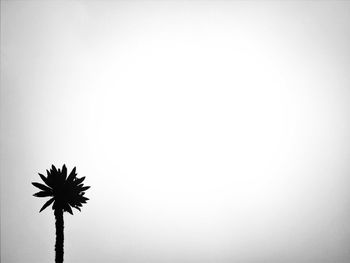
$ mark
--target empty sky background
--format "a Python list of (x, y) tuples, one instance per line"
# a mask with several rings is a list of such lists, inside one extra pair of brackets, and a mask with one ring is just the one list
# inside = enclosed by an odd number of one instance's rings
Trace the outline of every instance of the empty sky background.
[(38, 213), (45, 199), (31, 197), (35, 190), (30, 182), (39, 180), (38, 172), (43, 172), (53, 164), (60, 166), (65, 162), (70, 169), (77, 165), (78, 176), (86, 176), (86, 184), (93, 187), (86, 192), (91, 201), (75, 217), (65, 213), (65, 262), (183, 263), (262, 263), (344, 263), (350, 261), (350, 51), (350, 1), (61, 1), (1, 1), (1, 262), (53, 262), (55, 234), (53, 210)]

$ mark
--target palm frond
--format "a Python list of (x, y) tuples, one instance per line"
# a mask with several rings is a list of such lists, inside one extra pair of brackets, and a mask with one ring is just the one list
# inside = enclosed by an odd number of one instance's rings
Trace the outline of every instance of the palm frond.
[(39, 213), (49, 206), (49, 205), (56, 199), (52, 198), (48, 200), (43, 206), (40, 210)]
[(49, 186), (50, 186), (50, 182), (49, 182), (48, 178), (47, 178), (42, 174), (39, 173), (39, 175), (44, 183)]
[(73, 182), (77, 185), (78, 185), (84, 181), (85, 177), (81, 177), (83, 178), (78, 178)]
[(67, 179), (67, 182), (72, 182), (76, 176), (77, 175), (76, 172), (76, 167), (74, 167), (69, 175)]
[(50, 196), (54, 195), (50, 192), (46, 191), (41, 191), (36, 193), (32, 196), (39, 197), (44, 197)]
[(52, 191), (52, 189), (44, 185), (39, 183), (33, 182), (32, 185), (33, 185), (41, 190), (47, 191), (49, 191), (47, 192)]

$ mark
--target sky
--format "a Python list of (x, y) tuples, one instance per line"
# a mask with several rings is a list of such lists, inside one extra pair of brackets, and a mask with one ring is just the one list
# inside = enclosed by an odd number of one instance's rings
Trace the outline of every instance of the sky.
[(1, 1), (0, 173), (1, 177), (1, 263), (31, 262), (53, 262), (55, 235), (53, 210), (48, 209), (38, 214), (44, 200), (31, 196), (36, 192), (31, 182), (40, 180), (38, 173), (44, 173), (51, 165), (77, 167), (78, 176), (86, 176), (88, 203), (73, 216), (65, 212), (65, 262), (179, 263), (258, 263), (262, 262), (279, 263), (344, 263), (350, 261), (350, 190), (350, 1), (60, 1), (6, 1)]

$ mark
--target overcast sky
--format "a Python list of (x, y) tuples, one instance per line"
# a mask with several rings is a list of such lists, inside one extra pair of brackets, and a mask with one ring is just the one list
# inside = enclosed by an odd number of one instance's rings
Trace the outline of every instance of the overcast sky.
[(1, 1), (1, 158), (1, 263), (31, 262), (53, 262), (55, 237), (54, 216), (51, 209), (38, 213), (45, 200), (32, 197), (35, 190), (31, 183), (40, 179), (37, 173), (42, 173), (53, 164), (60, 166), (65, 162), (70, 170), (77, 165), (78, 176), (86, 176), (86, 184), (92, 186), (86, 194), (91, 200), (74, 216), (65, 213), (65, 262), (78, 263), (93, 262), (150, 263), (261, 263), (343, 263), (350, 262), (350, 177), (350, 1), (52, 1)]

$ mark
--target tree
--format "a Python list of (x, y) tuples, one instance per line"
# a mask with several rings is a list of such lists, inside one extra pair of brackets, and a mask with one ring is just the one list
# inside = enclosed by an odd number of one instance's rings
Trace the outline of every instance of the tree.
[(39, 173), (39, 175), (45, 184), (34, 182), (32, 184), (41, 190), (33, 195), (36, 197), (51, 197), (42, 207), (39, 212), (50, 206), (52, 204), (53, 211), (54, 209), (56, 233), (55, 256), (55, 263), (63, 263), (63, 256), (64, 252), (63, 248), (64, 240), (64, 222), (63, 213), (67, 212), (73, 215), (72, 207), (80, 211), (83, 203), (85, 203), (89, 199), (84, 196), (86, 190), (90, 188), (90, 186), (84, 186), (82, 182), (84, 181), (85, 177), (77, 178), (76, 167), (74, 167), (67, 178), (67, 169), (65, 165), (63, 165), (62, 169), (57, 169), (53, 164), (49, 172), (47, 169), (47, 177)]

